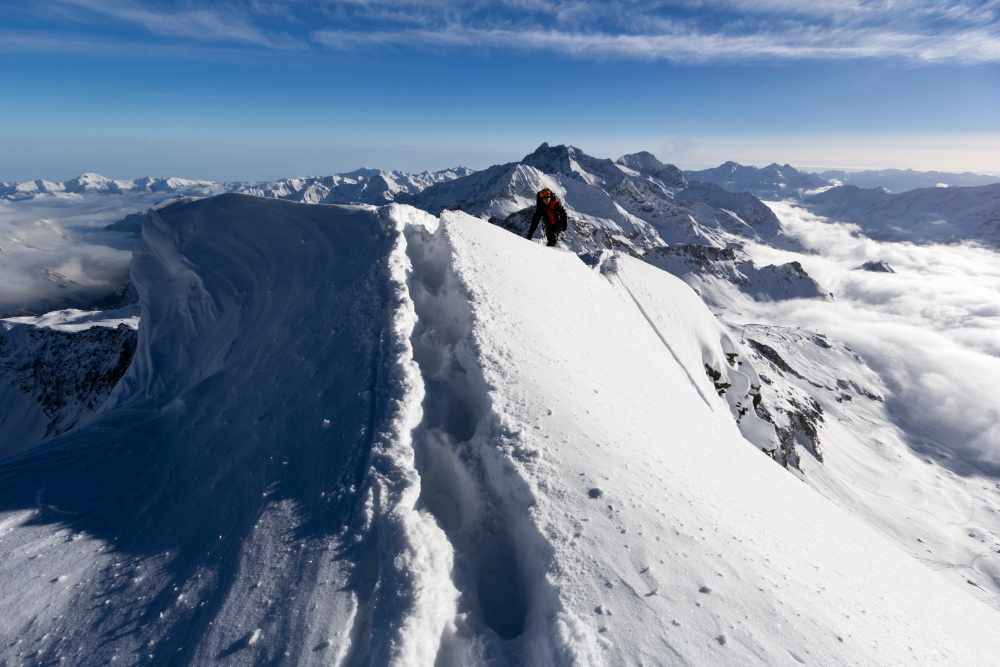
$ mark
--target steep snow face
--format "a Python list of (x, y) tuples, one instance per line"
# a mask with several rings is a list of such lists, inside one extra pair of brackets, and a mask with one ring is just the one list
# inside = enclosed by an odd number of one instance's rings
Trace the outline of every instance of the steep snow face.
[(851, 185), (841, 186), (810, 197), (805, 200), (810, 210), (838, 221), (855, 224), (869, 237), (880, 240), (923, 242), (978, 241), (995, 248), (1000, 246), (1000, 184), (972, 187), (924, 188), (892, 195), (882, 188), (862, 189)]
[(948, 186), (977, 186), (1000, 182), (1000, 177), (969, 172), (953, 173), (934, 171), (923, 172), (911, 170), (887, 169), (852, 172), (840, 170), (829, 170), (816, 175), (836, 186), (843, 185), (852, 185), (862, 188), (884, 188), (892, 194), (920, 188)]
[(135, 361), (100, 414), (52, 442), (0, 464), (0, 623), (4, 661), (279, 664), (485, 665), (718, 664), (989, 664), (999, 647), (1000, 616), (947, 584), (801, 484), (744, 438), (767, 430), (744, 405), (759, 378), (745, 352), (682, 282), (636, 259), (607, 253), (588, 265), (573, 254), (537, 246), (462, 213), (444, 212), (439, 220), (409, 207), (327, 207), (228, 195), (156, 211), (145, 226), (132, 268), (144, 312)]
[(712, 169), (685, 172), (688, 177), (693, 180), (713, 183), (730, 192), (746, 192), (766, 198), (777, 198), (800, 197), (820, 188), (828, 187), (832, 184), (815, 174), (801, 172), (788, 165), (772, 164), (762, 168), (744, 166), (731, 161)]
[(994, 608), (1000, 607), (1000, 494), (996, 479), (967, 471), (959, 476), (908, 445), (909, 435), (895, 424), (890, 408), (894, 387), (874, 373), (856, 352), (840, 342), (808, 330), (752, 324), (738, 328), (763, 381), (761, 407), (779, 427), (783, 454), (791, 448), (788, 466), (806, 482), (949, 581)]
[[(515, 664), (564, 664), (551, 656), (551, 618), (566, 619), (577, 664), (595, 664), (593, 638), (606, 664), (779, 664), (794, 655), (828, 664), (898, 664), (914, 641), (927, 642), (903, 659), (918, 664), (964, 659), (937, 651), (969, 646), (944, 635), (929, 639), (918, 626), (940, 632), (938, 599), (914, 599), (913, 581), (926, 582), (959, 609), (993, 627), (999, 617), (944, 583), (827, 504), (743, 440), (704, 365), (727, 368), (727, 336), (688, 289), (675, 279), (627, 256), (599, 262), (588, 275), (574, 256), (530, 245), (458, 214), (445, 213), (441, 224), (452, 251), (450, 270), (435, 274), (431, 290), (441, 318), (430, 338), (457, 340), (444, 359), (421, 367), (442, 387), (426, 405), (465, 405), (437, 413), (464, 416), (435, 432), (434, 458), (421, 474), (440, 504), (430, 507), (451, 539), (470, 583), (458, 579), (460, 613), (475, 598), (476, 562), (491, 553), (489, 535), (511, 535), (501, 565), (486, 566), (490, 579), (508, 577), (512, 589), (492, 617), (501, 637), (522, 626), (530, 651), (502, 642), (495, 650)], [(472, 324), (464, 336), (451, 318), (463, 319), (468, 306)], [(458, 624), (453, 647), (475, 632)], [(478, 543), (472, 538), (481, 519), (488, 525)], [(538, 285), (558, 285), (558, 297)], [(540, 568), (548, 569), (544, 584), (538, 585)], [(873, 628), (887, 622), (884, 634)]]

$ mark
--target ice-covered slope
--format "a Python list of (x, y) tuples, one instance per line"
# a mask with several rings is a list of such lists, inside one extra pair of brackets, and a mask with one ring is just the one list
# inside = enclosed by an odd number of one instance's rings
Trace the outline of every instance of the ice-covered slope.
[[(428, 214), (396, 205), (382, 209), (313, 206), (228, 195), (155, 212), (136, 250), (133, 274), (144, 308), (136, 359), (103, 413), (45, 446), (0, 463), (0, 607), (1, 657), (8, 663), (134, 664), (563, 665), (990, 664), (1000, 648), (1000, 615), (951, 586), (801, 484), (741, 436), (729, 399), (753, 382), (749, 361), (689, 288), (669, 275), (633, 258), (603, 256), (592, 268), (570, 253), (539, 247), (462, 213)], [(723, 395), (705, 366), (725, 375)]]
[(863, 189), (850, 185), (837, 187), (807, 198), (805, 201), (810, 210), (840, 222), (856, 223), (866, 235), (874, 239), (922, 242), (941, 242), (973, 240), (995, 247), (1000, 246), (1000, 183), (975, 187), (924, 188), (892, 195), (881, 188)]

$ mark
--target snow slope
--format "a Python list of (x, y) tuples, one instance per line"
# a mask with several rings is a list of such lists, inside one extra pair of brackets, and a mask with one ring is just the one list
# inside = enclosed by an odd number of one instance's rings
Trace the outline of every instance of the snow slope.
[(1000, 648), (1000, 615), (948, 584), (802, 484), (741, 436), (761, 423), (733, 419), (756, 377), (748, 358), (689, 288), (668, 274), (627, 256), (604, 254), (591, 266), (572, 254), (532, 244), (463, 213), (444, 212), (439, 219), (408, 207), (327, 207), (228, 195), (154, 211), (134, 252), (133, 276), (144, 310), (135, 360), (102, 413), (46, 445), (0, 463), (0, 634), (0, 656), (7, 663), (138, 664), (543, 665), (821, 665), (990, 665)]
[(956, 472), (913, 446), (912, 437), (893, 419), (894, 384), (879, 377), (855, 351), (840, 342), (804, 329), (750, 324), (738, 329), (753, 350), (749, 355), (764, 378), (761, 395), (772, 420), (783, 427), (783, 453), (786, 433), (791, 430), (802, 447), (793, 450), (795, 473), (814, 488), (949, 581), (996, 609), (1000, 604), (1000, 491), (995, 478), (968, 470)]

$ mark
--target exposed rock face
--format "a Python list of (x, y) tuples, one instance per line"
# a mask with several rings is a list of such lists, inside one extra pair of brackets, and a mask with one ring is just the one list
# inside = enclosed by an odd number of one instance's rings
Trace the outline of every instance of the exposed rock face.
[(0, 405), (5, 409), (0, 409), (0, 458), (11, 456), (67, 431), (101, 406), (130, 365), (137, 344), (137, 330), (125, 324), (116, 327), (94, 326), (78, 331), (65, 331), (19, 323), (3, 322), (0, 326)]
[(855, 270), (862, 270), (871, 272), (896, 273), (886, 261), (869, 261), (855, 268)]

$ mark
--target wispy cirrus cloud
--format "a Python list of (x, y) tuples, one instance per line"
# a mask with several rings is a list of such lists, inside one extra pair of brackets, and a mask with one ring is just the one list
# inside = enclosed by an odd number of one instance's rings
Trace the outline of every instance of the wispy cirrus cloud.
[(255, 25), (252, 15), (240, 7), (187, 6), (169, 10), (154, 9), (134, 0), (58, 0), (48, 5), (50, 9), (70, 17), (82, 11), (117, 22), (139, 26), (158, 36), (213, 42), (234, 42), (268, 48), (285, 49), (299, 45), (295, 39), (262, 26)]
[(49, 0), (36, 8), (35, 15), (51, 14), (92, 29), (98, 23), (139, 26), (151, 37), (240, 45), (264, 51), (310, 49), (357, 52), (389, 48), (404, 50), (548, 52), (583, 59), (663, 60), (684, 63), (748, 60), (775, 61), (889, 58), (916, 64), (939, 63), (971, 64), (1000, 62), (1000, 0), (819, 0), (807, 3), (789, 0), (648, 0), (538, 0), (455, 1), (435, 0), (232, 0), (221, 4), (197, 0), (153, 5), (145, 0)]
[(672, 34), (624, 34), (576, 33), (554, 30), (527, 30), (448, 28), (440, 30), (368, 31), (325, 30), (315, 32), (312, 38), (330, 50), (355, 51), (381, 47), (445, 49), (449, 48), (504, 49), (551, 52), (592, 59), (618, 58), (697, 63), (751, 59), (770, 60), (839, 60), (865, 58), (899, 58), (915, 63), (945, 63), (974, 64), (1000, 62), (1000, 38), (995, 31), (983, 29), (929, 36), (924, 34), (867, 29), (822, 31), (810, 28), (739, 35), (691, 31)]

